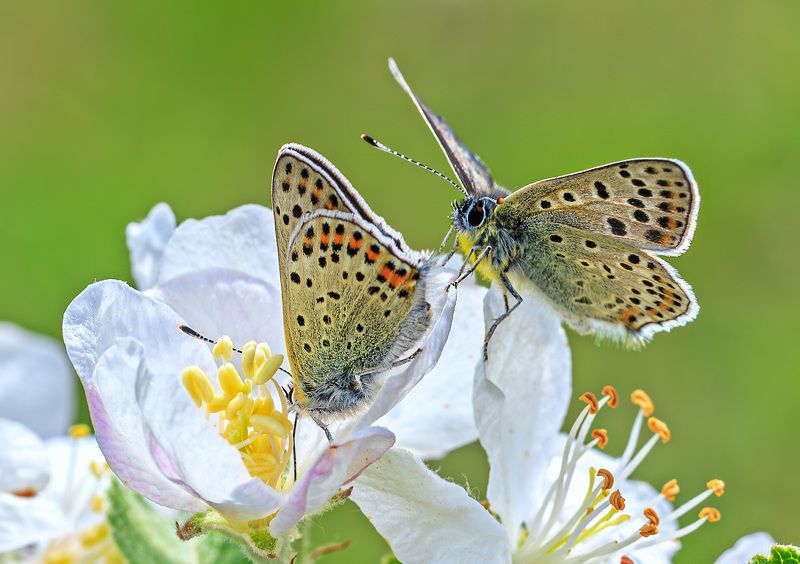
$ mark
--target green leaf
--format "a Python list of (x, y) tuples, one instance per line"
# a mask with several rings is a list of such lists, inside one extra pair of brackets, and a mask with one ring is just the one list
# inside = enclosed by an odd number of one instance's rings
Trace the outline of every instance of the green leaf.
[(750, 564), (800, 564), (800, 552), (797, 547), (788, 545), (776, 545), (771, 550), (769, 556), (757, 555), (751, 559)]
[(129, 562), (147, 562), (157, 564), (183, 564), (197, 561), (194, 543), (185, 543), (176, 537), (174, 522), (159, 514), (147, 501), (134, 491), (121, 484), (118, 480), (114, 480), (107, 494), (110, 504), (107, 516), (115, 543)]
[(242, 551), (238, 545), (221, 533), (215, 532), (211, 532), (200, 539), (197, 544), (198, 556), (198, 561), (202, 563), (208, 562), (212, 562), (216, 564), (249, 564), (251, 561)]

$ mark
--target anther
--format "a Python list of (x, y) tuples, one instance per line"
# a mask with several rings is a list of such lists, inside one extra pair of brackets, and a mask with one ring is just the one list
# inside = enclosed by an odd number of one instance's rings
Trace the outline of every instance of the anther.
[(718, 497), (722, 496), (724, 494), (725, 482), (719, 479), (713, 479), (706, 483), (708, 488), (712, 489), (715, 495)]
[(647, 537), (652, 536), (658, 533), (658, 527), (651, 523), (647, 523), (640, 528), (639, 533), (641, 537)]
[(215, 358), (221, 358), (227, 362), (231, 359), (233, 352), (233, 343), (229, 336), (222, 336), (214, 345), (212, 349), (212, 353)]
[(657, 513), (654, 508), (648, 507), (643, 511), (643, 515), (647, 518), (650, 524), (657, 526), (660, 524), (660, 519)]
[(648, 420), (648, 426), (651, 431), (659, 435), (663, 444), (665, 444), (670, 441), (671, 437), (671, 433), (669, 429), (666, 424), (662, 421), (654, 417), (650, 417)]
[(707, 519), (708, 522), (716, 522), (720, 520), (721, 516), (720, 512), (716, 509), (712, 507), (703, 507), (699, 513), (699, 518), (703, 519)]
[(625, 510), (625, 499), (621, 495), (620, 490), (615, 490), (611, 495), (609, 499), (610, 504), (615, 510), (620, 511)]
[(680, 490), (677, 479), (673, 479), (665, 483), (661, 490), (662, 495), (671, 502), (675, 501), (676, 497)]
[(649, 395), (643, 390), (638, 389), (631, 393), (631, 401), (640, 408), (646, 417), (650, 417), (653, 413), (655, 408)]
[(213, 389), (207, 377), (200, 367), (193, 365), (186, 368), (182, 371), (181, 378), (182, 384), (198, 408), (204, 403), (210, 402), (214, 397)]
[(101, 478), (104, 473), (109, 469), (108, 464), (103, 460), (92, 460), (90, 463), (90, 470), (93, 475), (97, 479)]
[(618, 394), (615, 388), (610, 385), (606, 385), (602, 390), (602, 395), (609, 396), (609, 400), (607, 403), (608, 406), (612, 408), (616, 408), (618, 404)]
[(254, 415), (250, 418), (250, 422), (255, 429), (262, 432), (282, 438), (287, 438), (290, 430), (282, 421), (267, 415)]
[(68, 429), (68, 434), (71, 438), (78, 439), (87, 437), (91, 434), (91, 430), (89, 426), (85, 424), (75, 424)]
[(597, 471), (597, 475), (603, 477), (604, 481), (602, 486), (602, 490), (609, 490), (613, 487), (614, 483), (614, 478), (612, 474), (609, 470), (605, 469), (600, 469)]
[(243, 383), (233, 364), (227, 363), (219, 367), (217, 374), (218, 380), (221, 388), (226, 397), (231, 398), (235, 397), (242, 389)]
[(622, 555), (620, 559), (620, 564), (635, 564), (635, 562), (629, 557), (625, 555)]
[(253, 377), (255, 370), (255, 355), (257, 344), (255, 341), (250, 341), (243, 346), (242, 361), (242, 369), (246, 377)]
[(608, 435), (606, 429), (594, 429), (591, 434), (592, 438), (598, 440), (597, 445), (600, 449), (604, 449), (608, 442)]
[(597, 413), (599, 409), (598, 405), (598, 401), (596, 397), (592, 392), (586, 392), (577, 398), (589, 405), (589, 413), (593, 414)]
[(283, 362), (284, 357), (280, 354), (276, 354), (268, 359), (259, 366), (253, 378), (253, 383), (257, 385), (262, 385), (269, 381), (276, 373)]

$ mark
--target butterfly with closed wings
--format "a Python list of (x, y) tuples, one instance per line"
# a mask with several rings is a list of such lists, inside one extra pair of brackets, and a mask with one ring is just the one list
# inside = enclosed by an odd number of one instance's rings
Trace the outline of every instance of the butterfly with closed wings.
[[(672, 267), (655, 255), (681, 255), (689, 246), (694, 232), (700, 199), (697, 186), (689, 168), (677, 159), (641, 158), (626, 160), (559, 177), (538, 181), (512, 192), (497, 184), (483, 162), (455, 136), (451, 128), (412, 91), (393, 60), (389, 60), (390, 71), (417, 107), (436, 138), (458, 180), (465, 199), (453, 203), (452, 226), (447, 238), (455, 231), (456, 241), (468, 249), (463, 277), (477, 268), (501, 285), (506, 297), (506, 309), (486, 332), (483, 357), (488, 358), (488, 344), (496, 328), (524, 300), (516, 288), (526, 288), (545, 300), (575, 331), (612, 337), (629, 344), (642, 344), (655, 333), (688, 323), (697, 315), (698, 307), (691, 288)], [(388, 153), (398, 154), (369, 136), (363, 136), (370, 144)]]

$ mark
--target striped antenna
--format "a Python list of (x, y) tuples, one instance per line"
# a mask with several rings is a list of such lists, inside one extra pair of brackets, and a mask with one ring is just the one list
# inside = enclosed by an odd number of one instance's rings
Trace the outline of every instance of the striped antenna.
[(400, 158), (436, 175), (445, 180), (466, 196), (470, 197), (466, 190), (450, 178), (437, 170), (413, 159), (401, 153), (390, 148), (367, 134), (361, 134), (361, 139), (368, 143), (370, 145), (382, 151)]

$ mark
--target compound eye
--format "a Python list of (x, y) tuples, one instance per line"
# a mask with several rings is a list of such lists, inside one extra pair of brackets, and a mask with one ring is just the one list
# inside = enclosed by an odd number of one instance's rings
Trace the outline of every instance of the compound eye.
[(479, 227), (483, 222), (485, 218), (485, 210), (481, 204), (476, 204), (470, 211), (468, 215), (468, 222), (470, 226), (475, 227)]

